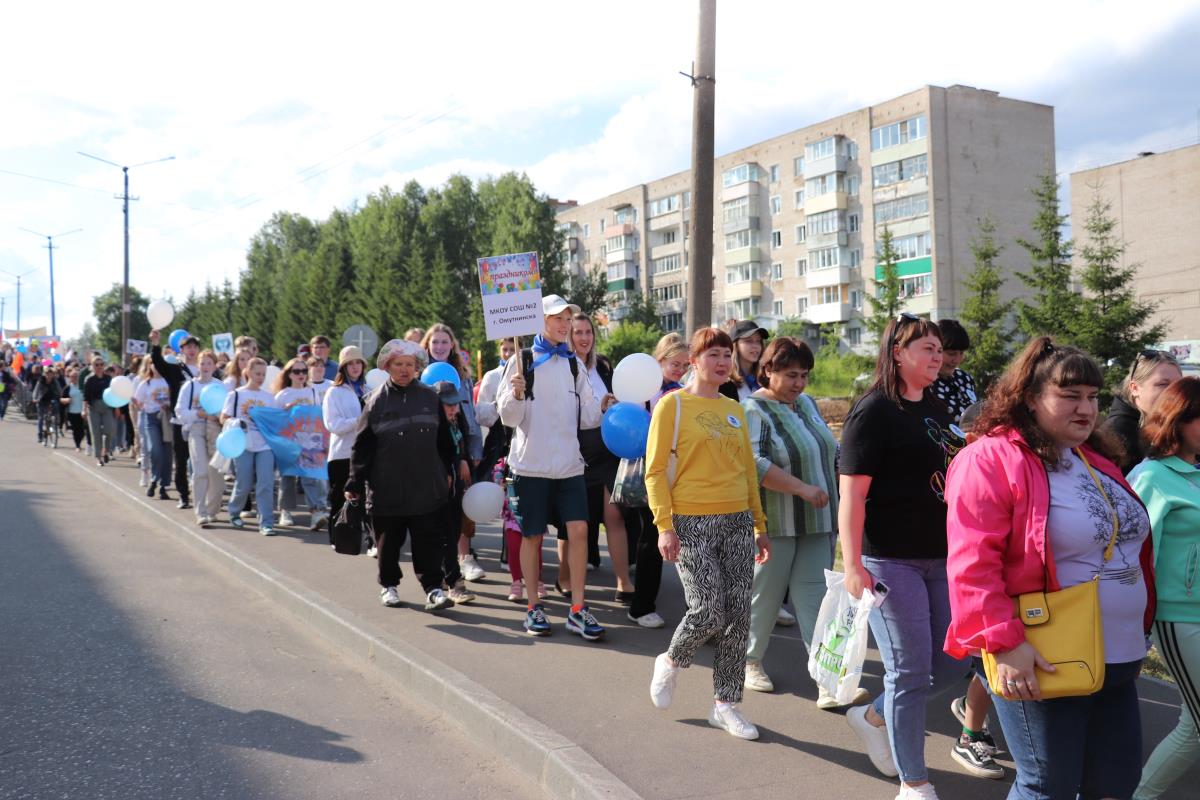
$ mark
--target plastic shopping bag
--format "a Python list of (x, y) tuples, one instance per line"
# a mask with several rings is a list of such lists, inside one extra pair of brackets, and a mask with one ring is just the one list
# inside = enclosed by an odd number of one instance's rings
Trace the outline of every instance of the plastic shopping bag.
[(814, 681), (841, 704), (848, 704), (853, 701), (861, 679), (868, 643), (868, 619), (870, 610), (879, 604), (877, 597), (868, 589), (864, 589), (862, 597), (856, 601), (845, 588), (845, 574), (825, 570), (827, 591), (820, 608), (808, 664), (809, 672)]
[(644, 456), (634, 459), (621, 458), (617, 471), (611, 498), (611, 502), (620, 506), (628, 508), (644, 508), (648, 506), (647, 491), (644, 478)]

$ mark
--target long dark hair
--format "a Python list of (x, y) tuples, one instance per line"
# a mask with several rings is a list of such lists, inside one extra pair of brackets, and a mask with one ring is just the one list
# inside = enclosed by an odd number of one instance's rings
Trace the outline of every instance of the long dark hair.
[(893, 354), (893, 350), (896, 346), (903, 348), (924, 337), (929, 336), (942, 340), (941, 332), (937, 324), (908, 312), (904, 312), (889, 322), (880, 341), (880, 348), (871, 390), (881, 392), (899, 406), (905, 386), (899, 374), (899, 366)]

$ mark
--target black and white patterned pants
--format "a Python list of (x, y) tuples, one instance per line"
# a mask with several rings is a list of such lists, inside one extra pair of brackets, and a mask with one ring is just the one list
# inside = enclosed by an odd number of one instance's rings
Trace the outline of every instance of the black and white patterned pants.
[(719, 515), (674, 515), (673, 520), (680, 545), (677, 567), (683, 587), (688, 610), (676, 629), (667, 652), (668, 657), (679, 667), (688, 667), (701, 645), (711, 638), (715, 640), (713, 679), (715, 699), (736, 704), (742, 700), (749, 626), (751, 592), (754, 564), (753, 514), (746, 512)]

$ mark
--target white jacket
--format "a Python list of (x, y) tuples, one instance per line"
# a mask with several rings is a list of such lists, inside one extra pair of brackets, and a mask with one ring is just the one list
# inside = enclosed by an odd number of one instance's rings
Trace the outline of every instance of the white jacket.
[(322, 405), (322, 414), (325, 427), (331, 433), (328, 457), (329, 461), (350, 459), (358, 421), (362, 411), (362, 405), (354, 391), (349, 385), (332, 386), (325, 394)]
[[(185, 436), (190, 435), (192, 429), (200, 420), (196, 410), (200, 408), (200, 397), (203, 390), (207, 386), (221, 383), (214, 378), (202, 383), (199, 378), (193, 378), (185, 383), (180, 389), (174, 411), (175, 418), (180, 425)], [(217, 418), (220, 414), (211, 416), (212, 423), (219, 430), (220, 424)], [(196, 432), (199, 433), (199, 425)]]
[(598, 427), (601, 421), (600, 399), (594, 396), (586, 367), (580, 362), (573, 387), (569, 361), (556, 355), (536, 369), (533, 391), (534, 399), (517, 400), (512, 394), (511, 379), (517, 373), (518, 357), (508, 360), (500, 384), (497, 400), (500, 422), (515, 429), (507, 462), (514, 473), (521, 476), (560, 479), (583, 475), (586, 466), (580, 452), (577, 428), (590, 429)]
[(496, 401), (501, 381), (506, 367), (501, 365), (485, 373), (480, 381), (478, 396), (475, 408), (478, 424), (483, 427), (492, 428), (499, 420), (499, 414)]

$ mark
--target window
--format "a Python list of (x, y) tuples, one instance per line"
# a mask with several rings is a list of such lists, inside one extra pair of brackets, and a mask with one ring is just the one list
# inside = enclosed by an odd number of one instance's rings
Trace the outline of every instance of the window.
[(862, 329), (858, 327), (849, 327), (847, 330), (847, 340), (849, 345), (853, 347), (861, 345), (862, 341)]
[(845, 212), (840, 210), (832, 210), (808, 216), (806, 220), (806, 227), (814, 236), (818, 235), (835, 233), (845, 228)]
[(614, 211), (614, 222), (618, 225), (637, 223), (637, 211), (631, 206), (625, 206)]
[(849, 267), (856, 268), (860, 266), (861, 262), (861, 250), (856, 248), (849, 251)]
[(652, 274), (657, 275), (679, 271), (681, 268), (681, 259), (679, 254), (674, 254), (665, 257), (653, 260), (651, 263)]
[(655, 301), (661, 302), (683, 298), (683, 284), (672, 284), (667, 286), (652, 288), (651, 295)]
[(760, 265), (756, 262), (751, 262), (727, 267), (726, 274), (726, 284), (736, 284), (759, 279)]
[(844, 173), (828, 173), (828, 174), (808, 179), (805, 186), (806, 197), (817, 197), (832, 192), (845, 190), (845, 177)]
[(781, 280), (783, 276), (783, 266), (782, 262), (774, 262), (771, 266), (771, 280), (776, 281)]
[(863, 291), (856, 289), (852, 289), (850, 292), (850, 304), (853, 309), (861, 311), (863, 307)]
[(637, 265), (631, 262), (620, 262), (607, 266), (607, 277), (609, 281), (615, 281), (627, 279), (637, 280), (638, 276), (638, 269)]
[(674, 230), (668, 230), (662, 232), (662, 244), (670, 244), (676, 242), (677, 238), (677, 232)]
[[(930, 256), (932, 251), (932, 240), (931, 233), (925, 232), (906, 236), (893, 238), (892, 244), (898, 261)], [(876, 258), (881, 257), (882, 243), (876, 242)]]
[(800, 244), (806, 242), (807, 232), (807, 225), (796, 225), (794, 231), (795, 243)]
[(813, 269), (824, 269), (840, 266), (840, 248), (836, 247), (831, 247), (813, 250), (810, 250), (809, 255), (813, 262)]
[(848, 215), (847, 220), (847, 227), (849, 232), (857, 232), (859, 229), (859, 216), (856, 212)]
[(586, 223), (583, 226), (583, 237), (587, 239), (590, 235), (590, 224)]
[(807, 272), (807, 258), (800, 258), (796, 260), (796, 277), (803, 277)]
[(928, 214), (928, 194), (919, 194), (875, 204), (874, 209), (874, 218), (876, 226), (895, 220), (913, 217), (924, 216)]
[(809, 162), (834, 155), (836, 147), (836, 141), (835, 137), (829, 137), (816, 142), (807, 144), (805, 150), (805, 159)]
[(873, 151), (925, 138), (927, 134), (924, 116), (919, 116), (909, 119), (872, 129), (871, 136), (871, 147)]
[(858, 144), (851, 140), (846, 141), (846, 155), (848, 159), (858, 159)]
[(738, 249), (755, 246), (759, 246), (759, 231), (756, 229), (749, 229), (725, 235), (725, 250), (726, 252)]
[(770, 204), (770, 214), (775, 215), (782, 213), (782, 197), (777, 195), (771, 197), (769, 202)]
[(797, 316), (802, 317), (807, 314), (808, 306), (808, 297), (798, 297), (796, 301), (797, 309)]
[(607, 238), (607, 251), (612, 252), (618, 250), (632, 250), (635, 246), (635, 237), (632, 235), (619, 235)]
[(875, 166), (872, 170), (873, 187), (880, 187), (927, 175), (928, 171), (928, 158), (926, 154), (921, 154), (916, 156)]
[(777, 317), (783, 317), (783, 300), (775, 300), (773, 303), (773, 315)]
[(769, 166), (769, 179), (771, 183), (776, 183), (779, 181), (780, 173), (780, 168), (778, 164)]
[(798, 189), (794, 191), (794, 208), (802, 212), (805, 200), (805, 193), (804, 189)]
[(797, 157), (793, 159), (793, 171), (794, 177), (800, 177), (804, 174), (805, 157)]
[(751, 214), (751, 205), (749, 197), (743, 197), (732, 200), (723, 202), (722, 207), (723, 220), (725, 224), (736, 222), (748, 218)]
[(683, 313), (670, 313), (668, 314), (660, 315), (660, 327), (664, 332), (681, 331), (683, 328)]
[(849, 176), (846, 180), (846, 190), (849, 196), (857, 196), (859, 193), (859, 178), (856, 176)]
[(771, 249), (778, 249), (782, 247), (782, 232), (779, 230), (773, 230), (771, 233)]
[(604, 218), (601, 218), (599, 222), (599, 230), (602, 235), (605, 230), (605, 224), (606, 222)]
[(757, 165), (753, 164), (743, 164), (728, 170), (723, 173), (723, 187), (727, 188), (742, 183), (759, 180), (759, 171)]
[(648, 217), (652, 218), (659, 216), (678, 210), (679, 206), (679, 195), (673, 195), (650, 201), (648, 205)]
[(839, 303), (841, 299), (840, 290), (840, 286), (827, 286), (814, 289), (814, 303), (819, 304), (824, 304)]
[(900, 298), (908, 298), (932, 294), (933, 289), (932, 284), (932, 273), (925, 273), (925, 274), (900, 278)]
[(607, 244), (601, 244), (600, 247), (599, 254), (602, 259), (606, 256), (607, 252)]
[(749, 319), (758, 316), (759, 312), (759, 298), (746, 298), (737, 301), (726, 303), (726, 317), (737, 319)]
[(683, 194), (683, 208), (685, 209), (690, 208), (691, 204), (691, 195), (690, 191), (685, 191)]

